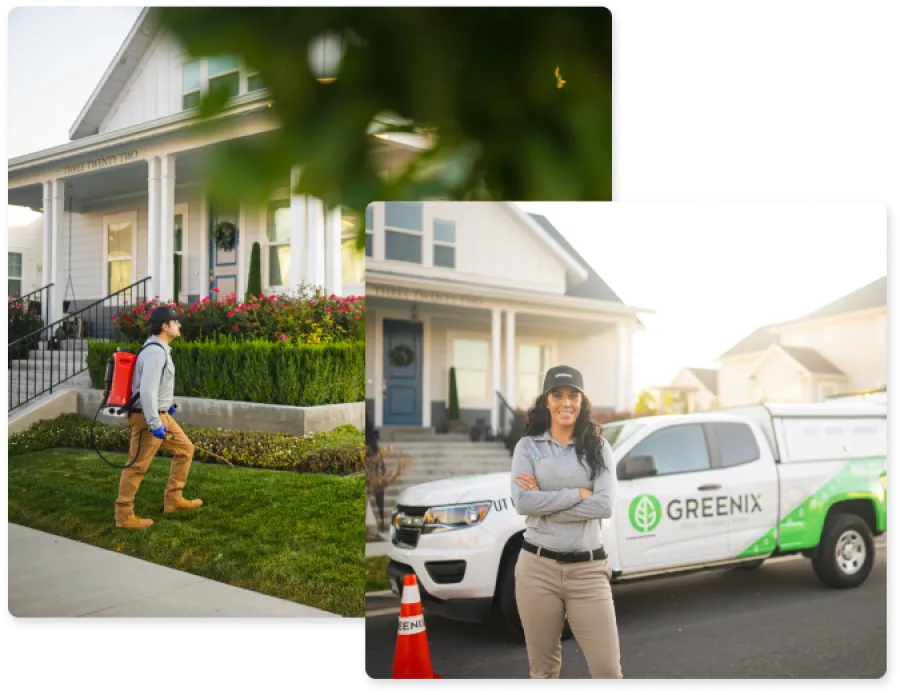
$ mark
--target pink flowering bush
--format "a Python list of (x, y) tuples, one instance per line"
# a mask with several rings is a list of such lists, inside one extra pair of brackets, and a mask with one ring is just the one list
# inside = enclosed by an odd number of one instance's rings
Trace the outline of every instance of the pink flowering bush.
[[(338, 297), (317, 291), (310, 296), (302, 286), (300, 296), (266, 295), (252, 296), (241, 302), (234, 292), (223, 296), (215, 290), (211, 297), (205, 297), (190, 304), (168, 303), (185, 319), (182, 323), (182, 338), (186, 341), (202, 341), (227, 336), (241, 340), (263, 340), (287, 344), (304, 345), (364, 341), (365, 298), (361, 296)], [(153, 298), (121, 311), (111, 318), (127, 341), (143, 341), (149, 334), (148, 319), (154, 308), (165, 304)]]

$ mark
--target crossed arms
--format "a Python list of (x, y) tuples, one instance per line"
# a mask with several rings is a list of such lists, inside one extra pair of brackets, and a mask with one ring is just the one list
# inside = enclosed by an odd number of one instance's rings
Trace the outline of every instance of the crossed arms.
[(603, 445), (601, 456), (606, 468), (593, 482), (593, 488), (582, 493), (576, 488), (547, 491), (537, 489), (529, 490), (522, 486), (530, 483), (536, 485), (534, 463), (524, 438), (519, 441), (513, 454), (511, 492), (512, 503), (519, 514), (530, 516), (541, 516), (551, 523), (567, 523), (582, 522), (592, 519), (604, 519), (612, 516), (616, 490), (616, 479), (612, 467), (611, 453), (608, 445)]

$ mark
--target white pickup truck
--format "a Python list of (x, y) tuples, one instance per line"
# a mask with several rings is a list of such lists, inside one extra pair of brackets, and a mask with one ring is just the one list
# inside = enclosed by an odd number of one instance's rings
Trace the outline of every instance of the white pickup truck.
[[(755, 567), (771, 557), (800, 553), (811, 559), (815, 572), (829, 587), (857, 587), (869, 576), (874, 560), (873, 538), (886, 530), (887, 404), (839, 402), (812, 404), (768, 404), (700, 413), (647, 417), (605, 425), (604, 436), (611, 445), (619, 482), (614, 517), (601, 525), (614, 582), (714, 568)], [(414, 572), (419, 582), (425, 611), (468, 622), (483, 622), (497, 608), (514, 631), (521, 631), (515, 599), (513, 570), (526, 524), (511, 503), (511, 474), (500, 473), (436, 481), (412, 487), (403, 492), (393, 513), (387, 572), (395, 593), (399, 593), (405, 573)]]

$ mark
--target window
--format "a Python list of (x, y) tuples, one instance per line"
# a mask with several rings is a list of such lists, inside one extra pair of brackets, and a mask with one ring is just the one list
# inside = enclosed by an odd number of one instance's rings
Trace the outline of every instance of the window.
[(422, 257), (423, 207), (421, 203), (391, 202), (385, 202), (385, 259), (416, 263), (422, 263)]
[(456, 241), (454, 221), (434, 220), (434, 226), (433, 230), (434, 234), (433, 265), (437, 267), (455, 268), (455, 245)]
[(356, 228), (358, 217), (348, 210), (342, 210), (341, 220), (342, 228), (341, 246), (342, 260), (342, 283), (351, 284), (361, 284), (365, 282), (365, 257), (356, 247)]
[(174, 257), (173, 282), (173, 299), (176, 301), (181, 301), (181, 296), (186, 287), (186, 257), (185, 253), (186, 243), (185, 230), (187, 217), (186, 213), (187, 205), (180, 205), (175, 208), (182, 208), (182, 212), (179, 212), (174, 215), (173, 227), (173, 253)]
[(8, 252), (8, 298), (13, 298), (21, 295), (22, 289), (22, 253)]
[(238, 95), (242, 92), (242, 74), (246, 75), (246, 92), (250, 93), (266, 88), (258, 72), (242, 66), (238, 56), (222, 55), (216, 57), (188, 62), (183, 65), (182, 106), (185, 110), (199, 106), (204, 94), (212, 90), (223, 90), (229, 99)]
[(530, 406), (542, 391), (544, 375), (550, 366), (550, 347), (541, 345), (520, 345), (518, 353), (518, 385), (517, 404), (521, 407)]
[(365, 215), (366, 243), (365, 248), (365, 254), (368, 258), (373, 256), (373, 245), (374, 237), (372, 231), (374, 228), (374, 209), (371, 204), (366, 208)]
[(202, 75), (203, 61), (194, 61), (185, 64), (183, 67), (182, 108), (186, 110), (198, 106), (201, 98)]
[(134, 229), (133, 222), (111, 222), (106, 225), (107, 237), (107, 272), (108, 294), (114, 293), (129, 286), (133, 281), (133, 251)]
[(760, 458), (760, 452), (756, 438), (750, 428), (746, 424), (738, 423), (710, 423), (719, 447), (722, 467), (730, 467), (756, 461)]
[(224, 55), (209, 59), (208, 64), (208, 83), (210, 91), (219, 90), (223, 90), (229, 99), (240, 94), (240, 82), (239, 61), (235, 56)]
[(270, 202), (268, 209), (267, 222), (268, 262), (268, 283), (269, 287), (290, 286), (290, 200)]
[(710, 470), (710, 462), (708, 446), (702, 426), (693, 424), (668, 427), (653, 433), (634, 447), (627, 456), (652, 456), (656, 463), (659, 476)]
[(484, 405), (490, 402), (489, 379), (489, 341), (470, 339), (453, 339), (453, 365), (456, 370), (457, 389), (460, 405)]

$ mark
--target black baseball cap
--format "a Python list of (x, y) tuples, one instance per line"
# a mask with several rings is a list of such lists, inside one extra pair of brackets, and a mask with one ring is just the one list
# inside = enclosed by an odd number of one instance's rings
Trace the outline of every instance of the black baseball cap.
[(174, 309), (168, 306), (161, 306), (154, 309), (151, 313), (148, 320), (149, 324), (162, 324), (171, 321), (183, 321), (184, 317), (176, 313)]
[(583, 378), (580, 371), (572, 367), (564, 365), (559, 365), (548, 370), (544, 378), (543, 391), (544, 395), (554, 388), (563, 387), (572, 387), (584, 394), (584, 387)]

